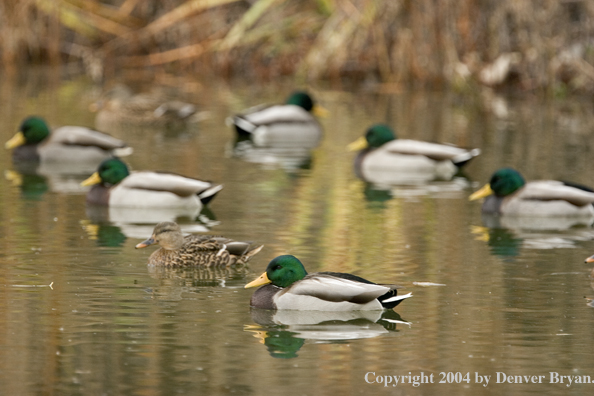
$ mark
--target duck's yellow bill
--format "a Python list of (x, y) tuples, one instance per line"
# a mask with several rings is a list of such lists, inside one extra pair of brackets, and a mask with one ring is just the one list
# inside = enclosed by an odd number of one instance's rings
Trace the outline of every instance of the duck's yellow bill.
[(12, 149), (25, 144), (26, 140), (23, 133), (21, 132), (17, 132), (11, 139), (5, 143), (5, 148), (8, 149)]
[(362, 136), (356, 140), (348, 145), (347, 148), (350, 151), (359, 151), (367, 148), (368, 147), (368, 143), (364, 136)]
[(490, 238), (489, 232), (489, 228), (480, 226), (471, 226), (471, 233), (475, 235), (475, 240), (479, 241), (488, 242), (489, 242)]
[(486, 184), (486, 185), (482, 187), (482, 188), (471, 195), (470, 195), (469, 199), (470, 201), (475, 200), (486, 197), (492, 194), (493, 194), (493, 190), (491, 189), (490, 184)]
[(245, 288), (250, 288), (259, 286), (267, 284), (271, 282), (268, 277), (266, 272), (264, 272), (260, 277), (253, 281), (245, 285)]
[(23, 178), (21, 174), (17, 172), (10, 170), (5, 170), (4, 175), (6, 179), (7, 180), (11, 182), (15, 186), (21, 186), (23, 183)]
[(324, 118), (328, 116), (329, 115), (329, 111), (323, 107), (322, 107), (318, 105), (314, 105), (314, 108), (312, 109), (312, 113), (317, 116), (320, 117)]
[(81, 183), (80, 185), (83, 186), (89, 186), (101, 183), (101, 179), (97, 171), (88, 178), (82, 182)]
[(594, 255), (589, 257), (585, 260), (586, 263), (590, 263), (594, 262)]

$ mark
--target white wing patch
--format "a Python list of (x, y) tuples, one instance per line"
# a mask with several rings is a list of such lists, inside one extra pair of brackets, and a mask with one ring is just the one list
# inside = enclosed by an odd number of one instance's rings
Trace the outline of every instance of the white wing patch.
[(447, 160), (453, 160), (470, 152), (465, 149), (449, 145), (426, 142), (406, 139), (397, 139), (387, 143), (383, 148), (392, 153), (412, 155), (423, 155), (438, 161)]
[(519, 198), (527, 200), (540, 200), (544, 201), (563, 200), (577, 206), (582, 206), (590, 204), (594, 202), (594, 193), (586, 191), (573, 187), (564, 185), (562, 182), (556, 181), (536, 181), (527, 183), (523, 189), (518, 194)]
[(84, 127), (74, 126), (63, 126), (52, 131), (51, 138), (51, 142), (54, 143), (68, 145), (94, 146), (106, 150), (112, 150), (117, 148), (121, 148), (126, 146), (125, 142), (107, 134)]
[(139, 172), (133, 172), (121, 182), (118, 186), (128, 189), (135, 189), (170, 192), (181, 197), (188, 197), (199, 193), (209, 188), (212, 184), (208, 182), (173, 174), (143, 171)]
[(362, 283), (346, 279), (327, 276), (314, 276), (316, 277), (306, 278), (296, 283), (287, 289), (287, 293), (304, 296), (312, 296), (323, 300), (335, 302), (350, 301), (360, 299), (366, 302), (374, 300), (378, 297), (388, 292), (390, 288), (382, 285)]
[(263, 125), (280, 122), (309, 122), (314, 118), (311, 114), (299, 106), (293, 105), (274, 105), (250, 114), (243, 115), (243, 118), (256, 125)]

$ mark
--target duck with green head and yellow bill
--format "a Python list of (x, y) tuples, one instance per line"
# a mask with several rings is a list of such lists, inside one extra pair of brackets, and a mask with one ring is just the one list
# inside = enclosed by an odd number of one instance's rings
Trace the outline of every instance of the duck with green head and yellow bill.
[(222, 185), (170, 173), (147, 171), (141, 171), (131, 172), (126, 164), (118, 158), (111, 158), (102, 162), (95, 173), (80, 184), (84, 186), (93, 186), (87, 194), (87, 202), (96, 205), (104, 205), (112, 207), (143, 208), (192, 208), (201, 207), (210, 202), (223, 187)]
[(370, 127), (363, 136), (349, 145), (348, 150), (359, 152), (355, 160), (355, 169), (359, 177), (370, 182), (380, 184), (401, 184), (439, 180), (449, 180), (457, 173), (458, 169), (480, 154), (480, 149), (468, 150), (450, 145), (433, 143), (408, 139), (397, 139), (395, 133), (387, 124), (377, 124)]
[(291, 255), (283, 255), (275, 258), (268, 265), (266, 271), (258, 278), (244, 286), (248, 288), (262, 286), (254, 292), (249, 305), (255, 308), (272, 309), (305, 310), (328, 311), (350, 311), (391, 309), (398, 305), (401, 301), (412, 296), (411, 292), (401, 296), (397, 295), (396, 286), (377, 284), (352, 274), (331, 272), (321, 272), (308, 274), (303, 265), (297, 258)]
[(251, 108), (242, 113), (227, 119), (228, 123), (233, 125), (239, 137), (250, 139), (256, 147), (288, 147), (313, 148), (318, 145), (322, 135), (322, 128), (314, 116), (325, 116), (327, 111), (315, 103), (311, 96), (305, 91), (296, 91), (290, 95), (285, 104), (277, 105), (262, 105)]
[(470, 201), (485, 198), (482, 207), (482, 213), (491, 214), (533, 217), (594, 217), (594, 192), (589, 188), (575, 184), (560, 181), (548, 180), (526, 182), (519, 172), (511, 168), (502, 168), (495, 172), (488, 183), (469, 197)]
[(123, 141), (104, 133), (80, 126), (62, 126), (51, 131), (44, 119), (36, 116), (31, 116), (23, 120), (16, 135), (5, 144), (5, 149), (13, 149), (13, 159), (17, 161), (39, 161), (43, 163), (70, 163), (74, 164), (85, 163), (93, 163), (95, 167), (103, 160), (114, 155), (124, 156), (132, 153), (132, 149)]
[(146, 240), (136, 245), (137, 250), (157, 243), (161, 247), (149, 256), (149, 265), (172, 267), (199, 266), (209, 267), (216, 266), (228, 266), (245, 264), (262, 249), (264, 245), (254, 246), (249, 242), (235, 241), (225, 237), (208, 235), (190, 235), (184, 236), (179, 225), (174, 222), (162, 222), (156, 225), (151, 236)]

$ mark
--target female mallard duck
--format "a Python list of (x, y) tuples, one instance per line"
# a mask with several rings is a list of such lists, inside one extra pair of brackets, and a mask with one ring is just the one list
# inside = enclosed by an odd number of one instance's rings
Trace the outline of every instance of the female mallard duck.
[(123, 141), (107, 134), (79, 126), (65, 126), (57, 128), (51, 132), (44, 119), (34, 116), (26, 118), (22, 123), (17, 134), (5, 144), (6, 149), (13, 149), (13, 159), (20, 161), (39, 161), (43, 163), (59, 162), (82, 163), (88, 163), (93, 162), (95, 165), (105, 159), (114, 155), (122, 156), (131, 154), (132, 149)]
[(321, 272), (308, 274), (300, 261), (292, 255), (285, 255), (277, 257), (270, 262), (265, 272), (257, 279), (247, 284), (245, 288), (266, 285), (256, 290), (250, 301), (251, 307), (266, 309), (279, 309), (337, 311), (381, 310), (394, 308), (404, 299), (411, 297), (411, 293), (397, 297), (396, 286), (388, 285), (380, 285), (351, 274), (330, 272)]
[(180, 226), (174, 222), (163, 222), (156, 225), (150, 238), (136, 245), (136, 249), (146, 247), (153, 244), (159, 244), (161, 247), (149, 256), (149, 265), (162, 266), (227, 266), (246, 263), (263, 248), (263, 245), (252, 247), (250, 242), (238, 242), (227, 238), (207, 235), (193, 235), (183, 236)]
[(181, 129), (189, 122), (194, 121), (197, 116), (197, 109), (195, 105), (177, 100), (162, 92), (156, 92), (134, 94), (130, 88), (119, 83), (106, 92), (98, 101), (91, 105), (90, 110), (98, 113), (95, 121), (96, 127), (106, 130), (118, 129), (124, 126), (142, 125), (170, 129)]
[(224, 186), (169, 173), (146, 171), (130, 172), (126, 164), (117, 158), (110, 158), (101, 163), (97, 171), (87, 179), (80, 184), (84, 186), (94, 185), (87, 195), (87, 202), (96, 205), (107, 205), (111, 207), (146, 208), (168, 208), (199, 207), (208, 203)]
[(509, 168), (503, 168), (496, 171), (491, 178), (489, 183), (469, 197), (470, 201), (486, 197), (482, 207), (482, 212), (486, 214), (497, 214), (502, 215), (525, 216), (561, 217), (592, 217), (594, 213), (594, 192), (583, 187), (553, 180), (533, 181), (526, 183), (523, 177), (516, 170)]
[(312, 98), (305, 92), (298, 91), (291, 94), (284, 105), (260, 105), (247, 110), (243, 113), (228, 119), (228, 123), (233, 124), (240, 138), (249, 139), (257, 146), (264, 147), (289, 147), (312, 148), (317, 146), (322, 134), (321, 127), (312, 114), (323, 115), (325, 110), (315, 104)]
[(350, 151), (360, 151), (355, 160), (355, 169), (361, 178), (370, 182), (394, 184), (401, 182), (430, 181), (436, 179), (451, 179), (461, 166), (480, 154), (480, 149), (468, 150), (449, 145), (432, 143), (406, 139), (397, 139), (393, 131), (388, 125), (376, 124), (369, 128), (364, 136), (351, 143), (348, 147)]

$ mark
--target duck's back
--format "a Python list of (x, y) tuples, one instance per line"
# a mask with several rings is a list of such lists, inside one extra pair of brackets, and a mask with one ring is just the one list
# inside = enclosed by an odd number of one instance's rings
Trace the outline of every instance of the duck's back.
[[(594, 216), (594, 208), (592, 204), (594, 201), (594, 193), (570, 186), (560, 181), (549, 180), (529, 182), (522, 188), (513, 194), (502, 199), (499, 197), (500, 205), (497, 210), (505, 215), (528, 216), (569, 217), (590, 217)], [(486, 212), (484, 204), (482, 212)], [(490, 197), (486, 198), (485, 203), (487, 203)], [(496, 198), (491, 199), (493, 202)]]
[(130, 207), (143, 208), (149, 207), (170, 208), (183, 208), (198, 207), (202, 206), (199, 198), (197, 194), (211, 186), (211, 183), (205, 182), (195, 179), (173, 174), (146, 171), (133, 172), (110, 190), (109, 203), (110, 206)]
[(124, 156), (129, 155), (132, 151), (125, 142), (110, 135), (84, 127), (78, 126), (63, 126), (54, 130), (48, 139), (37, 146), (37, 150), (39, 158), (42, 162), (47, 163), (57, 162), (60, 163), (75, 163), (81, 166), (85, 164), (91, 164), (93, 170), (98, 163), (113, 155)]

